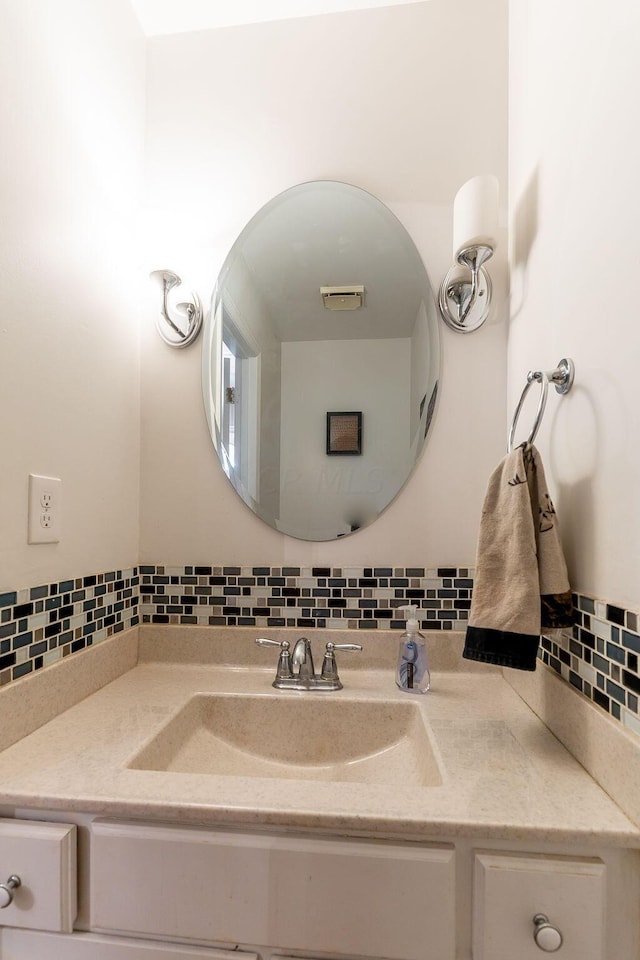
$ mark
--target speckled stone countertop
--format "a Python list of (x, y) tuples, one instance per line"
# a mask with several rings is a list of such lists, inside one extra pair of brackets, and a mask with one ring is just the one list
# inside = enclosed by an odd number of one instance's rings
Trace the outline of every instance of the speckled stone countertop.
[[(425, 697), (410, 697), (423, 710), (443, 777), (439, 786), (266, 778), (134, 769), (128, 766), (135, 755), (194, 694), (215, 693), (271, 696), (275, 660), (273, 650), (245, 653), (229, 666), (230, 640), (217, 644), (212, 634), (201, 630), (182, 643), (169, 631), (144, 638), (136, 652), (137, 664), (124, 663), (122, 674), (0, 752), (0, 805), (194, 823), (281, 827), (426, 838), (459, 836), (640, 846), (640, 832), (495, 670), (439, 670), (460, 657), (450, 637), (433, 658), (432, 689)], [(365, 647), (357, 668), (343, 655), (340, 666), (345, 689), (337, 693), (291, 694), (299, 698), (331, 697), (375, 703), (406, 702), (407, 696), (395, 688), (390, 653), (379, 641), (362, 637)], [(89, 671), (91, 656), (84, 653), (72, 669)], [(281, 736), (307, 736), (307, 731), (284, 729)]]

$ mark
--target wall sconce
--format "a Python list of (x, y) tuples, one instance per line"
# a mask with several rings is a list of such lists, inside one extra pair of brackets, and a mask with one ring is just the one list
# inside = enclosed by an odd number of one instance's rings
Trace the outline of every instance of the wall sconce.
[(442, 282), (439, 293), (439, 307), (444, 322), (452, 329), (461, 333), (471, 332), (479, 328), (489, 316), (492, 291), (491, 278), (483, 266), (493, 254), (497, 245), (498, 209), (498, 181), (493, 175), (475, 177), (465, 183), (457, 193), (454, 203), (454, 233), (453, 252), (455, 263)]
[(191, 301), (177, 303), (174, 308), (178, 315), (174, 317), (170, 316), (168, 298), (170, 290), (182, 283), (181, 279), (175, 272), (168, 270), (157, 270), (150, 273), (150, 278), (160, 283), (163, 295), (161, 313), (156, 322), (157, 331), (164, 342), (171, 347), (184, 348), (196, 340), (201, 329), (203, 320), (203, 313), (200, 300), (195, 290), (191, 294)]

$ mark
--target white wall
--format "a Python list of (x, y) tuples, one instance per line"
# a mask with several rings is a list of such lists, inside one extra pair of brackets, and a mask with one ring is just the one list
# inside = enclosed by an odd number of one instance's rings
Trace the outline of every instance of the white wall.
[[(144, 97), (144, 40), (127, 0), (28, 0), (0, 0), (0, 115), (3, 135), (0, 156), (0, 396), (3, 402), (0, 423), (0, 592), (137, 562), (139, 431), (139, 290), (136, 286), (134, 248), (136, 201), (141, 171)], [(63, 479), (63, 534), (60, 544), (27, 545), (27, 478), (29, 471), (57, 476)]]
[[(0, 428), (0, 590), (133, 562), (137, 554), (138, 392), (137, 295), (142, 292), (145, 350), (142, 461), (142, 559), (175, 562), (465, 562), (473, 559), (478, 514), (487, 474), (502, 452), (504, 431), (504, 260), (493, 262), (498, 308), (494, 322), (467, 339), (443, 329), (444, 371), (435, 427), (422, 462), (400, 498), (372, 527), (337, 543), (309, 545), (281, 536), (263, 525), (239, 502), (216, 464), (207, 433), (200, 398), (199, 348), (171, 353), (155, 336), (156, 291), (138, 286), (133, 240), (144, 104), (144, 43), (126, 0), (0, 1), (0, 103), (4, 148), (0, 154), (1, 199), (0, 388), (4, 408)], [(494, 171), (506, 182), (506, 21), (504, 0), (433, 0), (404, 6), (160, 38), (149, 43), (147, 143), (147, 267), (171, 264), (207, 292), (234, 238), (258, 207), (290, 184), (321, 176), (355, 182), (384, 200), (411, 231), (435, 285), (450, 262), (451, 201), (459, 184), (477, 172)], [(539, 441), (557, 500), (574, 588), (637, 607), (640, 536), (637, 367), (640, 339), (634, 317), (640, 144), (634, 128), (640, 105), (635, 59), (640, 37), (640, 11), (632, 0), (599, 3), (511, 0), (510, 149), (512, 268), (508, 410), (513, 410), (529, 367), (551, 367), (565, 354), (576, 359), (577, 385), (566, 399), (552, 394)], [(26, 545), (26, 490), (29, 471), (60, 475), (64, 482), (64, 535), (60, 545)], [(483, 78), (482, 110), (473, 109), (468, 96), (479, 75)], [(452, 36), (458, 67), (451, 70)]]
[(576, 365), (576, 382), (571, 394), (562, 398), (552, 392), (538, 441), (555, 497), (573, 588), (637, 609), (640, 604), (640, 377), (640, 341), (635, 288), (639, 273), (638, 251), (640, 144), (637, 123), (640, 113), (638, 54), (640, 47), (640, 8), (634, 0), (613, 0), (605, 5), (594, 1), (510, 0), (510, 213), (512, 258), (512, 294), (509, 351), (509, 410), (513, 410), (529, 369), (552, 368), (561, 357), (572, 356)]
[(258, 22), (265, 20), (279, 20), (295, 17), (309, 16), (369, 7), (389, 6), (397, 3), (418, 2), (420, 0), (271, 0), (267, 3), (262, 0), (183, 0), (179, 3), (174, 0), (131, 0), (147, 36)]
[[(148, 46), (147, 181), (148, 267), (169, 265), (207, 294), (233, 240), (253, 214), (272, 197), (293, 184), (312, 179), (335, 179), (353, 183), (375, 194), (397, 214), (412, 235), (436, 287), (451, 261), (452, 201), (459, 186), (472, 175), (493, 171), (506, 183), (507, 0), (432, 0), (424, 3), (155, 38)], [(440, 396), (434, 428), (419, 466), (398, 499), (375, 524), (335, 543), (311, 544), (283, 536), (256, 519), (235, 494), (218, 465), (207, 434), (200, 394), (200, 348), (171, 352), (152, 332), (157, 297), (149, 292), (144, 336), (142, 430), (141, 557), (143, 562), (192, 563), (380, 563), (424, 564), (473, 562), (479, 514), (487, 477), (504, 450), (505, 392), (505, 249), (492, 263), (498, 305), (494, 321), (468, 338), (442, 328), (444, 359)], [(481, 109), (474, 94), (482, 76)]]

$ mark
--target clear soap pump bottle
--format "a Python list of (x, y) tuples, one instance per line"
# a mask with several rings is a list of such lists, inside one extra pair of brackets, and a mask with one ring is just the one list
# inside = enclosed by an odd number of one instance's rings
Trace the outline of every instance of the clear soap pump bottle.
[(419, 623), (416, 616), (417, 610), (415, 606), (409, 605), (401, 608), (408, 612), (406, 630), (400, 638), (396, 675), (396, 683), (399, 688), (406, 692), (414, 694), (424, 694), (430, 689), (430, 675), (427, 662), (425, 637), (419, 632)]

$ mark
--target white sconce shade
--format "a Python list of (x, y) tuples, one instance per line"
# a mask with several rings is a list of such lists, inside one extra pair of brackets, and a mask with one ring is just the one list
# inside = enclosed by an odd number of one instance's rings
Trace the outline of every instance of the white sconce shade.
[(479, 328), (489, 316), (492, 294), (491, 281), (484, 265), (492, 256), (497, 245), (498, 229), (498, 182), (495, 176), (485, 175), (472, 178), (461, 187), (454, 200), (453, 233), (453, 250), (454, 264), (441, 284), (439, 295), (439, 307), (444, 322), (456, 332), (469, 333)]
[(456, 261), (461, 250), (467, 247), (483, 245), (495, 249), (497, 245), (498, 227), (498, 179), (492, 175), (473, 177), (463, 185), (456, 195), (454, 202), (453, 243), (453, 254)]

